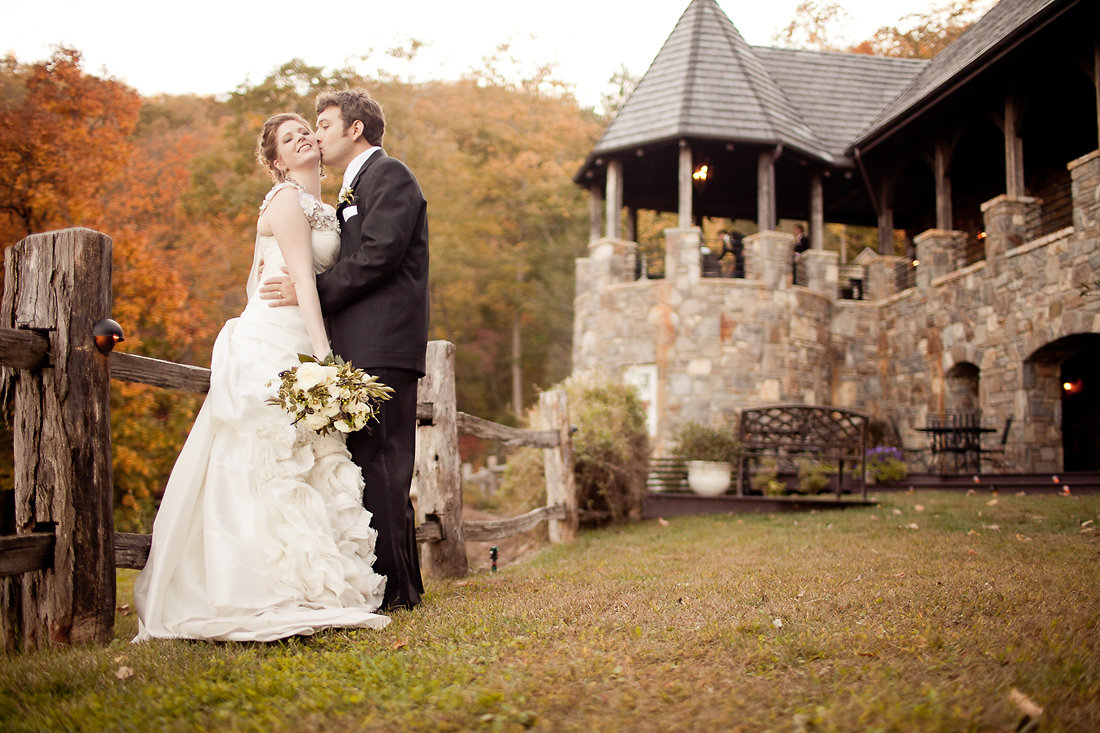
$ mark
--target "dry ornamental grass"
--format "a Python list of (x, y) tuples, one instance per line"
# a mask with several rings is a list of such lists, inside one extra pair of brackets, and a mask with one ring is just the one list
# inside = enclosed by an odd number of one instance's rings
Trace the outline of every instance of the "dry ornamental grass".
[[(1025, 717), (1042, 732), (1100, 730), (1100, 581), (1099, 497), (1002, 496), (923, 493), (885, 497), (878, 508), (804, 514), (689, 517), (583, 533), (577, 542), (543, 551), (494, 575), (482, 571), (460, 581), (432, 581), (423, 607), (399, 614), (383, 632), (330, 632), (274, 644), (218, 644), (172, 641), (127, 645), (137, 623), (128, 608), (119, 613), (117, 642), (108, 648), (59, 649), (6, 660), (0, 673), (0, 730), (194, 730), (342, 731), (346, 730), (861, 731), (1015, 730)], [(121, 574), (120, 604), (128, 603), (132, 573)]]

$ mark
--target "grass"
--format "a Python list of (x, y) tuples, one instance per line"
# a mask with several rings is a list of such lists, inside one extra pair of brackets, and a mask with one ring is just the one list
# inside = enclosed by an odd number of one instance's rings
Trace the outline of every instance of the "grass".
[[(1007, 696), (1016, 687), (1044, 708), (1040, 730), (1096, 730), (1100, 725), (1100, 539), (1088, 529), (1100, 522), (1100, 497), (1000, 496), (930, 493), (883, 496), (879, 508), (805, 514), (689, 517), (582, 534), (577, 542), (544, 551), (497, 574), (477, 573), (464, 580), (431, 582), (422, 608), (397, 614), (383, 632), (334, 632), (272, 644), (219, 644), (171, 641), (128, 645), (136, 625), (133, 615), (119, 616), (118, 640), (109, 647), (56, 649), (6, 660), (0, 673), (0, 729), (7, 731), (179, 730), (300, 731), (386, 730), (823, 731), (1014, 730), (1022, 715)], [(120, 603), (133, 578), (120, 574)], [(120, 665), (135, 670), (128, 680), (115, 677)]]

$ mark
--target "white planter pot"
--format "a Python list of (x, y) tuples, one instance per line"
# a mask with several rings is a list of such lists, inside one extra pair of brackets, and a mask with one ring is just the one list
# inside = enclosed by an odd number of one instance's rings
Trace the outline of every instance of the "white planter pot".
[(725, 493), (730, 488), (732, 467), (729, 463), (704, 461), (687, 461), (688, 477), (689, 486), (695, 494), (706, 496), (717, 496)]

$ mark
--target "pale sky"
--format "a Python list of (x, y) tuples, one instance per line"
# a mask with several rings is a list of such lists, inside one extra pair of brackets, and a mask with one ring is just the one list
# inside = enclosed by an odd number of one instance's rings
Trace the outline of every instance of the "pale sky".
[[(311, 65), (333, 68), (350, 63), (367, 75), (381, 68), (414, 79), (455, 78), (493, 53), (498, 45), (511, 41), (514, 55), (528, 66), (553, 62), (557, 78), (574, 84), (581, 103), (595, 106), (609, 79), (624, 64), (637, 77), (645, 71), (688, 4), (688, 0), (563, 0), (539, 4), (517, 0), (398, 0), (390, 2), (305, 3), (286, 0), (194, 0), (162, 4), (147, 0), (49, 0), (45, 2), (7, 0), (0, 29), (0, 55), (12, 52), (22, 63), (46, 59), (56, 44), (73, 45), (85, 54), (85, 70), (120, 78), (144, 94), (169, 93), (225, 94), (247, 81), (259, 82), (282, 63), (298, 56)], [(719, 0), (719, 4), (751, 45), (770, 45), (773, 32), (792, 21), (798, 0)], [(861, 41), (880, 26), (895, 23), (902, 15), (928, 9), (929, 0), (840, 0), (852, 18), (848, 36)], [(412, 65), (386, 57), (387, 48), (407, 45), (409, 38), (427, 43)]]

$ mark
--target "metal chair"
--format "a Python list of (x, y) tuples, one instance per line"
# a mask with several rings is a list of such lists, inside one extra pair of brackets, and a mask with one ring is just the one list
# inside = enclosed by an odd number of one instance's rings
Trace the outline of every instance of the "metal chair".
[(980, 448), (980, 455), (982, 460), (988, 460), (994, 468), (1004, 471), (1008, 470), (1009, 466), (1005, 458), (1006, 447), (1008, 436), (1013, 420), (1013, 415), (1010, 414), (1006, 419), (1000, 439), (996, 446), (988, 449), (984, 448)]

